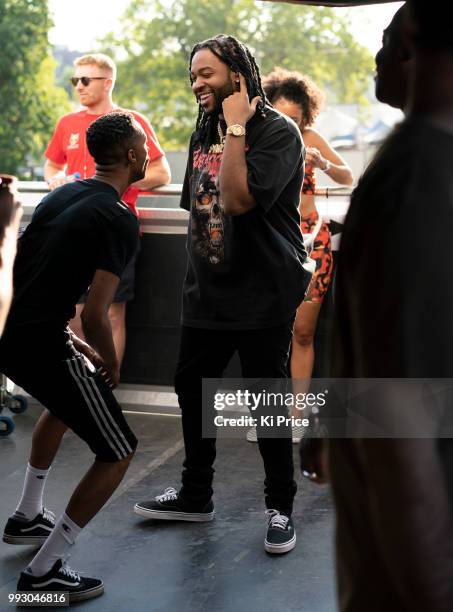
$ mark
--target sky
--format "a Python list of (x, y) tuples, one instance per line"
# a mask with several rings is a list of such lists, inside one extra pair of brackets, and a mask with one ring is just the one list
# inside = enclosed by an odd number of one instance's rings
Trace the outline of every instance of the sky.
[[(96, 40), (109, 32), (119, 30), (121, 16), (129, 4), (131, 0), (77, 0), (77, 7), (72, 0), (48, 0), (50, 9), (53, 15), (55, 26), (50, 33), (50, 40), (52, 44), (64, 45), (73, 50), (88, 52), (94, 48)], [(367, 7), (335, 9), (343, 14), (348, 11), (352, 15), (353, 23), (352, 29), (355, 37), (362, 44), (367, 46), (374, 55), (380, 47), (383, 29), (387, 26), (393, 15), (404, 2), (392, 2), (388, 4), (371, 6)]]

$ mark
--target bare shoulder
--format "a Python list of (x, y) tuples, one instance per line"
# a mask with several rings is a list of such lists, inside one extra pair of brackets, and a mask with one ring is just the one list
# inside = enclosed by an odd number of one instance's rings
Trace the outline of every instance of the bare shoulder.
[(308, 146), (312, 147), (316, 147), (325, 143), (326, 141), (324, 137), (315, 129), (310, 127), (308, 127), (303, 130), (303, 135), (304, 143)]

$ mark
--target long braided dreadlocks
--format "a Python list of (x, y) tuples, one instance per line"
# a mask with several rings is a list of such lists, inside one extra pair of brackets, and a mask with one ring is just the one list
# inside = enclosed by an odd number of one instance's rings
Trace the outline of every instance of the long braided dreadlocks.
[[(233, 71), (240, 73), (245, 77), (250, 100), (259, 95), (263, 99), (257, 106), (257, 111), (264, 117), (264, 107), (267, 101), (266, 95), (262, 86), (260, 72), (255, 60), (246, 45), (242, 43), (233, 36), (222, 34), (196, 44), (192, 50), (189, 65), (189, 75), (194, 55), (202, 49), (208, 49)], [(196, 125), (198, 133), (198, 138), (203, 147), (212, 144), (217, 137), (217, 117), (209, 114), (204, 111), (200, 104)]]

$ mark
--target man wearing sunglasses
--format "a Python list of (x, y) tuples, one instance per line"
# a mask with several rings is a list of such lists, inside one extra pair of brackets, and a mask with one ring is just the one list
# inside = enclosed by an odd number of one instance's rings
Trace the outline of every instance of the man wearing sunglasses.
[[(124, 110), (113, 104), (112, 93), (116, 76), (116, 66), (111, 58), (103, 54), (90, 54), (77, 58), (74, 63), (75, 72), (71, 80), (83, 109), (63, 116), (59, 121), (45, 153), (47, 159), (44, 170), (44, 175), (51, 191), (71, 180), (91, 178), (95, 172), (95, 164), (86, 147), (86, 131), (90, 124), (100, 116), (110, 112)], [(137, 216), (136, 203), (140, 190), (148, 190), (170, 181), (170, 168), (153, 129), (148, 120), (142, 114), (129, 110), (145, 131), (150, 161), (144, 178), (130, 186), (121, 198)], [(130, 262), (124, 273), (109, 312), (116, 351), (120, 364), (124, 354), (126, 338), (125, 321), (126, 303), (134, 298), (135, 260)], [(76, 316), (70, 324), (71, 328), (79, 337), (84, 337), (80, 319), (83, 303), (77, 305)]]

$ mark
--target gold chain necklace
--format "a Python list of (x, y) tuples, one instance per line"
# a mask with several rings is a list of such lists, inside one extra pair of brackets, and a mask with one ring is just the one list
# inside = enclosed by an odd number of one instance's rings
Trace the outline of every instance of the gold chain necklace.
[(209, 153), (218, 154), (223, 152), (224, 148), (225, 140), (225, 136), (219, 121), (217, 125), (217, 130), (219, 137), (219, 143), (213, 144), (211, 145), (209, 149)]

